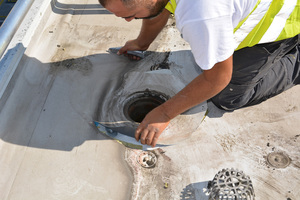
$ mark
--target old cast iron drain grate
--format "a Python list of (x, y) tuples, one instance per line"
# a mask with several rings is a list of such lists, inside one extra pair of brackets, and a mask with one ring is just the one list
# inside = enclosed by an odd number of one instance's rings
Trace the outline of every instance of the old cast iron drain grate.
[(279, 168), (286, 168), (291, 162), (290, 158), (284, 153), (282, 152), (273, 152), (268, 154), (266, 159), (268, 164), (272, 167)]
[(160, 105), (166, 101), (167, 101), (168, 97), (165, 95), (161, 93), (154, 91), (146, 90), (148, 91), (139, 92), (135, 93), (130, 96), (125, 104), (123, 111), (126, 117), (130, 120), (140, 123), (149, 112)]
[(241, 171), (236, 170), (232, 169), (223, 169), (216, 174), (213, 180), (214, 181), (209, 182), (208, 188), (209, 190), (209, 200), (232, 200), (236, 199), (243, 200), (254, 200), (254, 192), (252, 182), (249, 177), (250, 176), (247, 176)]
[(137, 161), (141, 166), (146, 168), (150, 168), (154, 167), (157, 161), (157, 158), (155, 154), (151, 152), (147, 152), (149, 151), (145, 152), (142, 152), (138, 155), (137, 160)]

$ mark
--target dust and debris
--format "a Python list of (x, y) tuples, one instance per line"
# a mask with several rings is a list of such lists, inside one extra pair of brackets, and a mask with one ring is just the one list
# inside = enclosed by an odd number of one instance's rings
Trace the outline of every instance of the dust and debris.
[(237, 142), (237, 138), (236, 140), (235, 135), (225, 134), (227, 135), (219, 135), (215, 136), (215, 138), (217, 142), (218, 143), (219, 143), (225, 152), (231, 152), (233, 148), (236, 144)]
[(273, 146), (272, 151), (275, 151), (276, 148), (274, 147)]
[[(172, 195), (174, 195), (172, 191), (173, 191), (174, 187), (178, 187), (172, 184), (172, 182), (178, 172), (178, 170), (174, 165), (169, 157), (164, 153), (166, 152), (159, 148), (152, 151), (157, 157), (157, 162), (155, 168), (145, 168), (140, 166), (138, 162), (136, 162), (136, 157), (141, 153), (137, 150), (127, 149), (127, 155), (125, 159), (129, 165), (133, 173), (134, 177), (134, 185), (138, 186), (132, 191), (132, 199), (138, 199), (141, 197), (148, 199), (149, 193), (149, 191), (156, 191), (156, 198), (149, 198), (150, 199), (174, 199)], [(142, 190), (138, 189), (141, 185), (148, 188), (148, 190)], [(165, 192), (167, 188), (170, 192)]]
[(294, 142), (298, 142), (297, 141), (300, 135), (296, 135), (290, 139), (294, 141)]
[(167, 161), (171, 161), (171, 158), (166, 155), (165, 156), (165, 151), (160, 148), (157, 149), (159, 150), (157, 150), (162, 157)]
[(168, 27), (176, 27), (176, 23), (175, 16), (174, 15), (170, 15), (169, 19), (169, 23), (165, 26)]
[(284, 110), (287, 112), (293, 112), (298, 111), (298, 107), (294, 105), (290, 105)]

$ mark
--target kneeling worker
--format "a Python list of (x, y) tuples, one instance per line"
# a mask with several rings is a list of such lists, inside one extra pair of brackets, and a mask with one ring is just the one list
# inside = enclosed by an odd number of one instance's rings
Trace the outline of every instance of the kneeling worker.
[(136, 131), (135, 136), (143, 144), (155, 146), (162, 132), (173, 118), (196, 105), (209, 99), (218, 107), (225, 110), (233, 110), (243, 107), (257, 104), (290, 88), (295, 85), (300, 83), (299, 45), (300, 35), (300, 1), (296, 0), (231, 0), (227, 1), (221, 0), (129, 0), (98, 0), (107, 10), (129, 22), (134, 19), (143, 19), (141, 30), (139, 35), (136, 39), (129, 41), (118, 52), (123, 55), (127, 51), (146, 50), (167, 23), (170, 13), (175, 14), (176, 25), (182, 36), (190, 45), (196, 63), (202, 68), (203, 72), (178, 93), (170, 99), (147, 114)]

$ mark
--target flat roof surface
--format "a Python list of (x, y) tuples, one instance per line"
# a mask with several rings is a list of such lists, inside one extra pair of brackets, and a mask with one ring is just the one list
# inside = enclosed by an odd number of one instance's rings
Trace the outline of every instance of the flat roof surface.
[[(139, 32), (141, 21), (137, 20), (129, 23), (110, 14), (98, 4), (97, 0), (81, 0), (45, 2), (40, 9), (38, 25), (28, 43), (14, 74), (12, 81), (6, 90), (7, 98), (1, 101), (0, 122), (0, 199), (103, 199), (107, 200), (136, 199), (151, 200), (171, 199), (178, 200), (189, 199), (205, 200), (209, 198), (205, 192), (208, 184), (221, 169), (233, 168), (243, 172), (252, 179), (256, 199), (287, 199), (298, 200), (300, 195), (300, 87), (296, 86), (289, 90), (258, 105), (229, 112), (221, 111), (208, 101), (208, 113), (205, 119), (193, 133), (183, 137), (174, 145), (154, 150), (157, 157), (157, 162), (154, 168), (144, 168), (138, 164), (137, 157), (142, 151), (127, 148), (105, 136), (98, 133), (92, 122), (98, 118), (99, 110), (104, 101), (108, 101), (107, 94), (114, 94), (114, 90), (122, 86), (125, 73), (133, 69), (139, 62), (131, 61), (124, 57), (107, 53), (107, 48), (121, 46), (128, 40), (135, 38)], [(183, 67), (186, 60), (192, 58), (185, 53), (190, 48), (181, 38), (170, 19), (169, 24), (150, 47), (152, 52), (177, 52), (178, 60), (174, 59), (174, 63)], [(268, 155), (272, 152), (287, 155), (292, 162), (286, 167), (278, 169), (267, 162)], [(145, 62), (145, 68), (155, 64), (155, 60)], [(26, 44), (21, 41), (19, 45)]]

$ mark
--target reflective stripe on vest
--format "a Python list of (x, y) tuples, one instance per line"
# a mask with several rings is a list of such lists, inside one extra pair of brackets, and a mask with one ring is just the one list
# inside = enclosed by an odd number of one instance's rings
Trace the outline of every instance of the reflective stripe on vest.
[(165, 8), (171, 12), (171, 13), (175, 14), (176, 7), (177, 3), (176, 5), (176, 0), (169, 0), (169, 1)]
[[(293, 37), (300, 33), (300, 0), (258, 0), (254, 8), (247, 17), (238, 24), (234, 30), (234, 38), (235, 42), (234, 46), (235, 50), (238, 50), (245, 47), (250, 47), (260, 43), (264, 43), (282, 40)], [(176, 5), (176, 0), (170, 0), (166, 7), (171, 13), (175, 13)]]
[(245, 47), (250, 47), (260, 43), (264, 43), (282, 40), (283, 39), (290, 38), (300, 33), (300, 0), (258, 0), (257, 4), (249, 15), (242, 21), (237, 26), (234, 31), (235, 47), (235, 51)]

